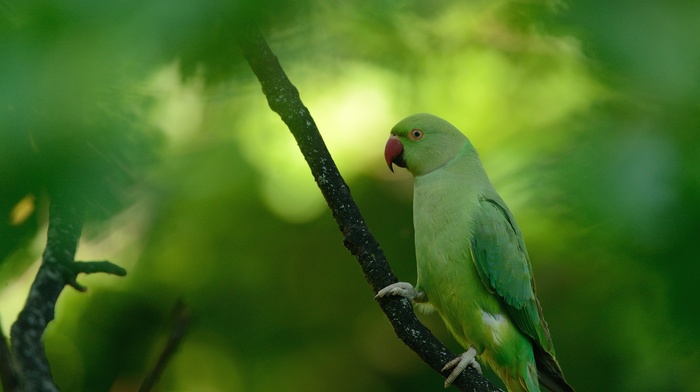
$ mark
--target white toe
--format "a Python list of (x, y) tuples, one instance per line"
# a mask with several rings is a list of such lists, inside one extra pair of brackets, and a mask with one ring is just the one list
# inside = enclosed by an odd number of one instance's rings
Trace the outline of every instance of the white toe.
[(452, 371), (445, 381), (445, 388), (448, 388), (452, 383), (467, 366), (471, 366), (475, 369), (481, 374), (482, 373), (481, 368), (479, 364), (475, 359), (477, 352), (474, 347), (470, 347), (468, 350), (450, 361), (443, 367), (442, 371), (452, 369)]
[(410, 300), (414, 299), (417, 295), (415, 288), (409, 283), (405, 282), (399, 282), (390, 285), (380, 290), (375, 297), (375, 299), (384, 297), (389, 296), (399, 296)]

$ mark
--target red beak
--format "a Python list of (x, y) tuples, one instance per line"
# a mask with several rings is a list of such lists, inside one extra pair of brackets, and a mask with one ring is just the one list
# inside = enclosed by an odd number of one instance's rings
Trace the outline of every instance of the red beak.
[(396, 163), (400, 166), (404, 166), (399, 162), (397, 160), (401, 155), (403, 151), (403, 147), (401, 143), (396, 136), (392, 135), (387, 142), (385, 148), (385, 159), (389, 168), (393, 173), (393, 167), (392, 163)]

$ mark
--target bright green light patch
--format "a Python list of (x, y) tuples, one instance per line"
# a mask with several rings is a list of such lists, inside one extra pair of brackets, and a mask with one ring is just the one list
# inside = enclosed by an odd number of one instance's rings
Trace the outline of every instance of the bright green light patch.
[[(393, 79), (380, 69), (357, 63), (349, 65), (340, 77), (331, 83), (312, 83), (314, 78), (319, 76), (313, 72), (309, 73), (309, 80), (300, 80), (298, 85), (304, 85), (304, 101), (311, 111), (329, 150), (346, 181), (350, 181), (368, 167), (383, 165), (382, 150), (395, 115), (390, 109), (387, 83)], [(254, 110), (246, 112), (240, 120), (240, 129), (236, 134), (244, 154), (251, 164), (257, 168), (263, 177), (261, 192), (268, 207), (281, 218), (291, 222), (305, 222), (320, 216), (327, 207), (295, 141), (278, 116), (266, 107), (260, 106), (260, 111)]]

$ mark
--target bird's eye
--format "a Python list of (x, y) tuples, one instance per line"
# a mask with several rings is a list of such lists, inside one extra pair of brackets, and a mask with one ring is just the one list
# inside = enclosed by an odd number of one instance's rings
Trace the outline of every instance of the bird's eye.
[(411, 139), (414, 140), (420, 140), (423, 136), (424, 134), (422, 130), (416, 128), (416, 129), (411, 130), (410, 134), (409, 134)]

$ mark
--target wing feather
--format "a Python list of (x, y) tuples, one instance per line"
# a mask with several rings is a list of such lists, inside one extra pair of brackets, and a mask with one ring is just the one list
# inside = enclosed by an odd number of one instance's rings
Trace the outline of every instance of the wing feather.
[(536, 342), (546, 351), (553, 354), (553, 346), (535, 294), (535, 287), (531, 265), (520, 230), (510, 212), (498, 195), (481, 198), (470, 245), (473, 259), (483, 284), (492, 292), (498, 295), (506, 306), (508, 314), (519, 329)]

